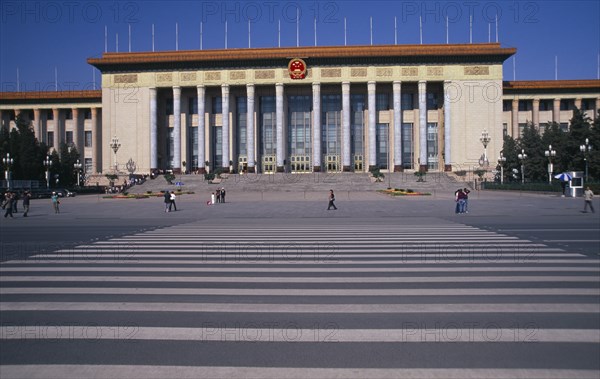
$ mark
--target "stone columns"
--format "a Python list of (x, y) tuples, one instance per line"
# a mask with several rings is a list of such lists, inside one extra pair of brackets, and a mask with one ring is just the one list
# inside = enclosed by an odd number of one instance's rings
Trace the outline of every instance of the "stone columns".
[(561, 99), (557, 98), (555, 98), (553, 102), (553, 122), (560, 124), (560, 105)]
[(533, 126), (539, 130), (539, 109), (540, 99), (538, 98), (534, 98), (532, 102), (532, 120)]
[(402, 159), (402, 121), (401, 98), (401, 81), (393, 81), (393, 109), (394, 131), (394, 160), (392, 163), (394, 172), (403, 172)]
[(283, 112), (284, 90), (283, 83), (276, 83), (276, 163), (278, 172), (283, 172), (284, 168), (284, 139)]
[(369, 81), (367, 86), (368, 90), (368, 140), (369, 152), (368, 167), (369, 171), (376, 166), (376, 81)]
[(313, 117), (313, 130), (312, 140), (313, 144), (312, 148), (313, 152), (313, 171), (317, 172), (321, 171), (321, 158), (322, 154), (321, 139), (321, 106), (320, 83), (313, 83), (312, 86)]
[[(150, 106), (150, 167), (151, 171), (157, 170), (158, 168), (157, 153), (158, 155), (157, 132), (157, 91), (155, 87), (149, 88)], [(93, 135), (92, 140), (96, 141)]]
[(451, 98), (449, 93), (450, 89), (451, 81), (444, 81), (444, 171), (450, 172), (452, 170), (451, 131), (452, 133), (451, 122)]
[(205, 155), (205, 134), (206, 130), (205, 125), (205, 87), (202, 85), (197, 85), (197, 100), (198, 122), (198, 139), (197, 143), (198, 147), (198, 168), (200, 173), (202, 174), (206, 173), (205, 161), (207, 160)]
[(422, 80), (418, 82), (419, 114), (419, 166), (420, 164), (419, 171), (427, 171), (427, 118), (426, 95), (426, 81)]
[(53, 132), (54, 130), (53, 137), (53, 143), (54, 149), (58, 152), (60, 148), (61, 135), (60, 118), (60, 111), (57, 107), (52, 109), (53, 115), (54, 127)]
[(34, 114), (33, 126), (34, 128), (34, 134), (37, 139), (39, 142), (43, 142), (42, 130), (41, 113), (40, 109), (38, 108), (37, 108), (33, 110)]
[(254, 134), (254, 118), (255, 96), (255, 91), (254, 84), (250, 83), (246, 85), (247, 91), (247, 105), (246, 128), (246, 135), (247, 157), (247, 172), (251, 173), (255, 172), (255, 157)]
[(173, 130), (173, 147), (174, 145), (173, 154), (173, 160), (172, 164), (174, 173), (181, 173), (181, 87), (177, 86), (173, 86), (173, 123), (174, 121)]
[(92, 147), (92, 173), (96, 173), (100, 172), (101, 168), (100, 159), (100, 152), (102, 147), (101, 145), (100, 126), (98, 122), (98, 108), (92, 106), (91, 111)]
[(347, 172), (352, 170), (351, 147), (351, 133), (350, 126), (351, 122), (350, 87), (350, 82), (342, 82), (342, 136), (343, 140), (342, 147), (342, 161), (343, 171)]
[(84, 154), (83, 135), (83, 125), (80, 125), (80, 113), (78, 108), (72, 108), (73, 130), (73, 141), (78, 151), (81, 163), (83, 163)]
[(511, 114), (512, 120), (511, 119), (512, 127), (512, 137), (516, 139), (520, 137), (519, 128), (519, 116), (518, 118), (519, 110), (519, 100), (517, 99), (513, 99), (512, 102), (512, 110)]

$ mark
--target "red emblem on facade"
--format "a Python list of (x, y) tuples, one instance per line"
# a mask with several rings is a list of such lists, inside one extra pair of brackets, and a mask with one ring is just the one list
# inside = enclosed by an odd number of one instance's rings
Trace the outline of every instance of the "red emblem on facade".
[(306, 77), (307, 67), (306, 69), (306, 64), (302, 59), (296, 58), (290, 61), (288, 65), (288, 71), (291, 79), (303, 79)]

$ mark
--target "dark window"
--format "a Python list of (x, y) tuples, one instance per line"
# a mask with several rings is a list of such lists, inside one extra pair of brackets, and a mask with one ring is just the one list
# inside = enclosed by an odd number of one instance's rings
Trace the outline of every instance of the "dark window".
[(54, 132), (47, 132), (47, 145), (49, 148), (54, 147)]
[(380, 93), (376, 94), (376, 110), (378, 111), (385, 110), (389, 110), (389, 97), (387, 93)]
[(218, 97), (213, 97), (212, 100), (212, 114), (218, 114), (222, 113), (222, 99), (219, 95)]
[(92, 132), (90, 131), (85, 131), (84, 134), (84, 146), (87, 147), (92, 147)]
[(73, 119), (73, 113), (72, 109), (67, 109), (63, 112), (65, 112), (65, 119), (69, 120)]
[(519, 100), (518, 107), (519, 107), (519, 111), (531, 111), (532, 109), (532, 101), (530, 100)]
[(92, 114), (91, 109), (87, 108), (89, 109), (85, 109), (83, 113), (84, 113), (84, 119), (90, 119), (92, 118)]
[(438, 94), (433, 92), (428, 92), (426, 97), (427, 101), (427, 109), (430, 110), (434, 110), (438, 109)]
[(189, 112), (187, 113), (192, 114), (197, 114), (198, 112), (198, 101), (197, 103), (198, 98), (196, 97), (191, 97), (187, 100), (189, 100), (189, 108), (188, 106)]
[(574, 101), (571, 99), (561, 99), (560, 102), (560, 110), (573, 110), (574, 108)]
[(46, 111), (47, 116), (47, 120), (53, 120), (54, 118), (54, 113), (52, 109)]
[(168, 115), (172, 115), (174, 114), (173, 107), (173, 99), (166, 99), (165, 108), (165, 114)]
[(503, 103), (503, 111), (511, 111), (512, 109), (512, 101), (510, 100), (504, 100)]
[(72, 144), (73, 142), (73, 132), (71, 131), (66, 131), (66, 143), (68, 144)]
[(401, 96), (401, 108), (404, 110), (410, 110), (414, 109), (413, 97), (413, 93), (402, 93)]
[(551, 100), (540, 100), (539, 106), (539, 110), (542, 111), (549, 111), (553, 109), (553, 105)]
[(503, 135), (505, 138), (508, 134), (508, 125), (507, 123), (503, 123)]

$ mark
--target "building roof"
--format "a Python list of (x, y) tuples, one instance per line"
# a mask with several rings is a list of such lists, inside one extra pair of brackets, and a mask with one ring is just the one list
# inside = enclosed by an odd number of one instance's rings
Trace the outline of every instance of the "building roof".
[(503, 81), (503, 94), (540, 93), (565, 93), (570, 92), (593, 93), (600, 93), (600, 80), (542, 80), (538, 81)]
[(72, 91), (41, 91), (19, 92), (0, 92), (0, 104), (21, 104), (45, 102), (46, 103), (61, 103), (70, 102), (74, 103), (81, 102), (101, 102), (102, 94), (102, 90), (74, 90)]
[(228, 49), (148, 52), (120, 53), (109, 52), (98, 58), (90, 58), (86, 61), (102, 71), (117, 71), (137, 69), (197, 68), (278, 66), (288, 62), (292, 58), (301, 58), (313, 65), (342, 65), (366, 63), (436, 63), (440, 64), (458, 62), (494, 62), (501, 63), (516, 52), (516, 48), (502, 48), (499, 43), (484, 43), (480, 44), (440, 44), (418, 45), (377, 45), (302, 47)]

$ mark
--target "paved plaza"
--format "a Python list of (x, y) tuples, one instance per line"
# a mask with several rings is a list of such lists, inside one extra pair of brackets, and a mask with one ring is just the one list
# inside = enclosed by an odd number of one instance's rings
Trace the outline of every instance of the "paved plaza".
[(453, 193), (439, 193), (426, 197), (392, 197), (374, 192), (336, 191), (338, 210), (327, 211), (327, 192), (228, 192), (226, 204), (206, 205), (209, 193), (178, 196), (176, 212), (165, 213), (162, 198), (136, 199), (105, 199), (94, 194), (62, 200), (61, 214), (54, 214), (49, 200), (33, 200), (29, 218), (1, 219), (0, 312), (0, 371), (2, 378), (165, 378), (235, 378), (423, 378), (597, 378), (600, 372), (600, 216), (583, 212), (583, 200), (538, 194), (472, 191), (467, 214), (454, 214)]

